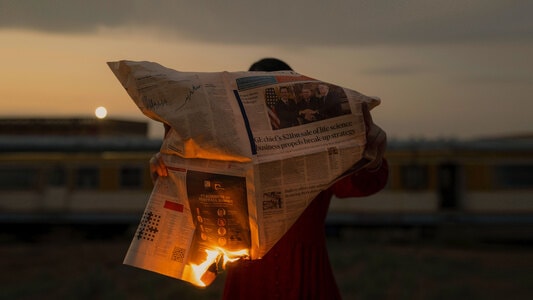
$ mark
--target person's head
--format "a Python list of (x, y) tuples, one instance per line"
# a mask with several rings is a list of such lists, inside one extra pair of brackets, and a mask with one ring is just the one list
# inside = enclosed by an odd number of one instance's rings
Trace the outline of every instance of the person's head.
[(303, 99), (310, 99), (312, 94), (312, 93), (311, 89), (307, 87), (303, 87), (301, 91), (301, 95)]
[(276, 71), (292, 71), (292, 68), (286, 63), (278, 59), (274, 58), (264, 58), (254, 63), (250, 66), (249, 71), (265, 71), (269, 72)]
[(329, 86), (325, 84), (319, 84), (318, 86), (318, 90), (320, 95), (323, 96), (327, 95), (329, 90)]
[(280, 87), (279, 94), (280, 94), (280, 98), (285, 100), (289, 98), (289, 91), (287, 87)]

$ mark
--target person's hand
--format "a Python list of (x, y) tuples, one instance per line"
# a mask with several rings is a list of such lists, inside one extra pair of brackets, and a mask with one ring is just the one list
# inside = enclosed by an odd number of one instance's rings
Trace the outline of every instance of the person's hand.
[(308, 122), (314, 121), (316, 120), (316, 116), (315, 116), (318, 112), (316, 110), (306, 109), (302, 111), (300, 111), (300, 115), (303, 115), (305, 120), (310, 121)]
[(150, 170), (150, 174), (153, 182), (155, 182), (158, 177), (163, 176), (168, 176), (168, 172), (166, 167), (164, 163), (160, 152), (159, 152), (155, 154), (154, 154), (150, 160), (149, 162)]
[(377, 170), (381, 167), (384, 153), (386, 148), (387, 143), (387, 139), (386, 134), (380, 127), (374, 124), (373, 120), (368, 107), (367, 103), (362, 103), (362, 109), (364, 120), (366, 127), (366, 147), (363, 156), (371, 161), (364, 168), (371, 171)]

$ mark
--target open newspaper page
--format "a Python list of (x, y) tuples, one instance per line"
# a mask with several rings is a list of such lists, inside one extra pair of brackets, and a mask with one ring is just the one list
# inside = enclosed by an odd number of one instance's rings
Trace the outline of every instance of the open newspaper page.
[(218, 261), (224, 255), (229, 259), (249, 256), (250, 242), (251, 237), (248, 217), (246, 171), (240, 163), (194, 159), (184, 159), (178, 156), (164, 155), (164, 160), (170, 176), (158, 178), (139, 226), (125, 258), (124, 263), (187, 281), (199, 286), (209, 285), (214, 278)]
[[(297, 219), (316, 195), (349, 170), (364, 164), (365, 128), (361, 107), (362, 102), (368, 102), (370, 109), (379, 104), (379, 99), (367, 97), (355, 91), (317, 80), (292, 72), (228, 72), (206, 73), (180, 72), (149, 62), (120, 61), (109, 64), (114, 73), (143, 113), (149, 117), (169, 125), (170, 130), (163, 140), (161, 150), (169, 170), (169, 177), (158, 179), (125, 260), (128, 264), (184, 280), (200, 286), (209, 284), (216, 274), (219, 263), (234, 259), (261, 259)], [(155, 214), (158, 224), (150, 223)]]
[[(236, 73), (230, 82), (236, 84), (238, 100), (243, 104), (255, 142), (254, 165), (256, 211), (258, 228), (259, 248), (252, 251), (252, 258), (262, 257), (285, 233), (319, 192), (328, 187), (334, 180), (361, 160), (366, 141), (365, 128), (361, 107), (363, 101), (373, 107), (380, 103), (378, 99), (367, 97), (357, 92), (317, 80), (292, 72), (256, 72), (243, 76)], [(293, 104), (296, 114), (292, 115), (283, 111)], [(287, 104), (282, 103), (282, 98), (287, 98)], [(326, 94), (321, 97), (320, 90)], [(312, 91), (318, 91), (316, 95)]]

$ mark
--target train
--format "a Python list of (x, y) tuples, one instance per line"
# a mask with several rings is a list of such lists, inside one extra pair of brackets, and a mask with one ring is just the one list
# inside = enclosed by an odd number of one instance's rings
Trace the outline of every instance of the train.
[(509, 136), (461, 140), (453, 139), (431, 140), (420, 139), (404, 140), (390, 140), (386, 155), (390, 169), (388, 186), (383, 190), (372, 196), (355, 199), (332, 199), (327, 222), (333, 227), (351, 225), (360, 227), (413, 228), (420, 234), (430, 232), (431, 236), (446, 230), (451, 234), (468, 238), (480, 238), (484, 236), (491, 239), (533, 240), (533, 135), (516, 135)]
[[(148, 160), (161, 147), (161, 139), (148, 137), (145, 126), (138, 122), (108, 121), (105, 125), (102, 121), (70, 119), (59, 121), (43, 120), (9, 121), (7, 128), (0, 120), (0, 221), (4, 224), (101, 224), (134, 225), (139, 221), (153, 186), (150, 176)], [(332, 199), (327, 220), (329, 228), (353, 227), (436, 228), (448, 225), (489, 226), (493, 228), (518, 228), (522, 236), (533, 237), (533, 135), (461, 140), (450, 139), (446, 140), (389, 140), (386, 156), (390, 172), (389, 181), (385, 189), (374, 195), (362, 198)]]
[(0, 222), (8, 224), (126, 224), (138, 222), (151, 191), (152, 184), (149, 172), (148, 159), (160, 149), (161, 139), (147, 138), (147, 123), (134, 121), (64, 118), (58, 119), (0, 119)]

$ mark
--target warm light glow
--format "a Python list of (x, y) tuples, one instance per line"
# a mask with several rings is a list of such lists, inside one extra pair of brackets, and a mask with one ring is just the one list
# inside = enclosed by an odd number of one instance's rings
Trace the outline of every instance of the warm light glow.
[(222, 261), (222, 268), (225, 268), (227, 262), (233, 262), (244, 257), (248, 257), (250, 252), (246, 249), (235, 251), (228, 251), (221, 248), (217, 248), (213, 250), (206, 250), (207, 257), (205, 261), (199, 265), (191, 264), (191, 269), (192, 269), (194, 278), (191, 278), (191, 282), (199, 286), (205, 287), (213, 281), (216, 274), (214, 274), (211, 276), (206, 276), (209, 269), (213, 264), (218, 265), (221, 259)]
[(193, 283), (199, 286), (205, 287), (209, 282), (207, 283), (202, 280), (202, 278), (212, 264), (217, 264), (221, 255), (220, 251), (214, 250), (206, 250), (207, 256), (206, 260), (202, 263), (198, 265), (191, 264), (191, 266), (193, 273), (194, 279), (193, 277), (194, 282)]
[(96, 108), (95, 112), (95, 116), (100, 119), (102, 119), (106, 117), (107, 115), (107, 109), (105, 107), (101, 106), (97, 108)]
[(223, 254), (222, 267), (225, 268), (226, 264), (229, 262), (233, 262), (238, 260), (244, 257), (248, 257), (249, 253), (248, 249), (244, 249), (236, 251), (227, 251), (223, 249), (219, 248), (219, 249)]

